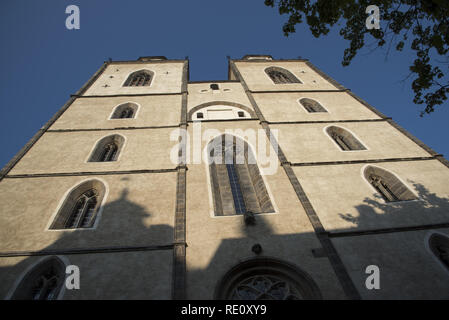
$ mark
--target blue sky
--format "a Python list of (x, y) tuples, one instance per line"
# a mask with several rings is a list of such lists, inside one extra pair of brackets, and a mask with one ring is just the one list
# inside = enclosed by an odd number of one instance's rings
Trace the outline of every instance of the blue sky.
[[(88, 79), (109, 57), (115, 60), (135, 59), (140, 56), (163, 55), (169, 58), (181, 59), (188, 55), (190, 60), (190, 81), (227, 79), (227, 54), (234, 58), (240, 58), (247, 53), (270, 54), (275, 58), (307, 58), (318, 67), (397, 122), (436, 151), (449, 157), (449, 113), (448, 102), (434, 113), (423, 118), (418, 117), (421, 106), (413, 105), (410, 81), (401, 82), (408, 74), (408, 67), (413, 59), (412, 51), (406, 50), (402, 53), (391, 52), (387, 59), (383, 50), (378, 50), (368, 55), (366, 50), (357, 56), (349, 67), (341, 67), (342, 54), (348, 43), (335, 30), (324, 38), (316, 39), (305, 26), (298, 26), (296, 34), (285, 38), (282, 33), (282, 25), (288, 17), (278, 15), (277, 9), (266, 7), (263, 0), (243, 1), (234, 0), (222, 1), (151, 1), (147, 0), (109, 1), (94, 0), (82, 1), (48, 0), (35, 1), (15, 0), (1, 0), (0, 5), (1, 70), (0, 75), (0, 137), (1, 141), (0, 167), (4, 166), (52, 116)], [(72, 4), (79, 6), (81, 15), (80, 30), (66, 30), (65, 25), (65, 7)]]

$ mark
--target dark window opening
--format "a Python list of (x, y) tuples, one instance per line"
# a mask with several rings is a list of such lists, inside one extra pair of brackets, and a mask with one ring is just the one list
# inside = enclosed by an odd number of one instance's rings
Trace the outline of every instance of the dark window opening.
[(371, 185), (382, 197), (386, 202), (394, 202), (398, 201), (413, 200), (418, 198), (411, 192), (407, 186), (403, 183), (393, 174), (384, 169), (378, 167), (368, 166), (364, 172), (364, 177)]
[(143, 71), (138, 71), (131, 74), (126, 81), (124, 85), (125, 86), (149, 86), (151, 83), (152, 78), (152, 74), (150, 71), (142, 70)]
[(449, 237), (442, 235), (443, 234), (433, 233), (429, 239), (429, 246), (432, 252), (447, 269), (449, 270)]
[(18, 286), (11, 298), (14, 300), (56, 300), (60, 292), (65, 279), (65, 264), (58, 258), (54, 256), (46, 259), (37, 265), (27, 273)]
[(338, 145), (341, 149), (343, 151), (345, 151), (366, 150), (365, 146), (359, 141), (349, 132), (346, 130), (340, 127), (331, 126), (326, 130), (329, 135)]
[(302, 83), (298, 78), (289, 71), (285, 69), (276, 67), (271, 67), (264, 70), (275, 84), (300, 83)]
[(306, 98), (304, 98), (300, 100), (300, 102), (306, 110), (310, 113), (323, 112), (327, 112), (321, 104), (314, 100)]
[(103, 162), (114, 161), (116, 158), (118, 148), (116, 144), (112, 142), (112, 143), (107, 144), (104, 148), (99, 160), (99, 162)]
[(382, 196), (387, 202), (399, 201), (399, 199), (393, 192), (390, 188), (388, 184), (379, 176), (372, 173), (369, 177), (370, 182), (373, 186)]
[(105, 162), (116, 161), (119, 155), (121, 149), (124, 143), (124, 138), (120, 135), (114, 135), (105, 137), (98, 142), (88, 162)]
[(123, 110), (120, 114), (119, 118), (133, 118), (133, 113), (134, 113), (132, 109), (131, 108), (127, 108)]
[(97, 203), (98, 193), (94, 188), (85, 192), (78, 198), (70, 216), (66, 223), (65, 228), (69, 229), (74, 228), (88, 228), (92, 226), (94, 219)]
[(81, 184), (69, 193), (69, 194), (66, 198), (50, 228), (51, 229), (67, 229), (92, 228), (94, 224), (100, 206), (105, 193), (105, 186), (99, 181), (94, 179), (85, 182)]

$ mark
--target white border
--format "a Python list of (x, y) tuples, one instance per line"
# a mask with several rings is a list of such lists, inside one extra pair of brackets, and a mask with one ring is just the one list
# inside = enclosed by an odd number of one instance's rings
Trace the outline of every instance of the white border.
[(438, 234), (443, 236), (449, 240), (449, 235), (438, 231), (429, 230), (426, 234), (424, 238), (424, 244), (425, 248), (433, 258), (435, 260), (436, 260), (439, 265), (449, 274), (449, 268), (444, 265), (440, 260), (434, 253), (431, 249), (429, 243), (430, 237), (434, 234)]
[[(370, 148), (364, 143), (362, 139), (361, 139), (355, 134), (350, 130), (344, 127), (337, 125), (331, 124), (324, 127), (323, 126), (323, 131), (333, 143), (337, 148), (340, 152), (346, 153), (355, 152), (363, 152), (370, 151)], [(360, 143), (366, 148), (363, 150), (342, 150), (341, 148), (336, 142), (329, 134), (326, 130), (330, 127), (337, 127), (346, 131), (350, 133), (353, 137), (357, 139), (359, 143)]]
[[(139, 103), (131, 101), (128, 101), (121, 103), (113, 107), (109, 117), (107, 120), (132, 120), (137, 119), (141, 106)], [(113, 114), (115, 113), (116, 109), (125, 104), (133, 104), (137, 106), (136, 112), (132, 118), (112, 118)]]
[[(87, 178), (83, 180), (79, 181), (66, 191), (63, 196), (60, 200), (54, 212), (51, 216), (44, 231), (45, 232), (49, 231), (50, 232), (54, 232), (79, 231), (87, 231), (96, 230), (102, 215), (103, 209), (104, 206), (109, 193), (109, 187), (107, 183), (102, 179), (97, 177)], [(97, 180), (101, 182), (104, 186), (105, 190), (102, 201), (95, 216), (95, 221), (93, 226), (89, 228), (81, 228), (59, 229), (50, 229), (50, 228), (61, 208), (63, 204), (72, 191), (73, 191), (79, 186), (86, 182), (92, 180)]]
[[(105, 164), (106, 163), (117, 163), (120, 159), (125, 148), (127, 141), (127, 137), (123, 135), (120, 133), (114, 133), (112, 134), (106, 135), (96, 140), (96, 141), (88, 154), (87, 158), (85, 159), (84, 163), (91, 164), (91, 163), (96, 164), (101, 163)], [(114, 135), (119, 135), (124, 138), (124, 141), (122, 147), (120, 148), (118, 156), (116, 160), (112, 161), (89, 161), (92, 155), (98, 144), (101, 140), (105, 138)]]
[[(36, 260), (36, 261), (27, 267), (15, 281), (13, 285), (8, 292), (4, 300), (11, 300), (12, 296), (17, 289), (17, 288), (20, 284), (25, 276), (39, 264), (45, 260), (55, 256), (60, 259), (65, 266), (64, 271), (64, 275), (66, 275), (65, 271), (67, 266), (71, 264), (70, 263), (69, 259), (65, 256), (59, 255), (48, 255)], [(61, 300), (65, 292), (65, 281), (66, 277), (64, 277), (64, 280), (60, 290), (56, 299), (57, 300)]]
[[(399, 203), (403, 203), (419, 201), (424, 200), (415, 192), (414, 188), (412, 188), (401, 178), (394, 172), (388, 169), (384, 168), (380, 166), (369, 164), (365, 164), (365, 165), (361, 167), (360, 175), (367, 185), (368, 184), (371, 190), (374, 190), (375, 194), (379, 195), (381, 200), (387, 205), (395, 205)], [(382, 170), (386, 171), (393, 175), (402, 183), (406, 186), (409, 191), (413, 193), (416, 197), (416, 199), (408, 200), (403, 200), (387, 202), (383, 197), (371, 184), (366, 178), (364, 173), (365, 173), (366, 168), (370, 166), (378, 168)]]
[[(215, 215), (214, 208), (214, 203), (212, 190), (210, 176), (209, 168), (209, 164), (205, 162), (207, 180), (209, 201), (209, 214), (211, 218), (227, 218), (231, 217), (235, 218), (239, 216), (240, 220), (243, 215), (239, 214), (233, 215), (227, 215), (219, 216)], [(261, 170), (257, 161), (256, 162), (258, 167), (259, 173), (262, 178), (267, 191), (274, 210), (274, 212), (260, 213), (254, 214), (258, 216), (261, 215), (268, 215), (279, 214), (279, 210), (274, 200), (274, 197), (264, 175), (261, 174)], [(203, 159), (209, 159), (207, 150), (209, 143), (218, 137), (224, 135), (229, 135), (237, 137), (246, 142), (251, 149), (251, 152), (255, 155), (253, 151), (255, 148), (246, 140), (238, 134), (233, 134), (221, 133), (208, 140), (203, 149)], [(270, 143), (270, 152), (274, 152), (271, 145)]]

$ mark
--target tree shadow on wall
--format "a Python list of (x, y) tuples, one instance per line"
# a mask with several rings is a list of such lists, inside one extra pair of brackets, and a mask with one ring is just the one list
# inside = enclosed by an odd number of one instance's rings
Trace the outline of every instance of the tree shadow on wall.
[[(344, 214), (340, 213), (338, 215), (344, 220), (351, 223), (359, 230), (363, 230), (398, 227), (404, 227), (439, 224), (449, 223), (449, 199), (441, 197), (431, 192), (423, 184), (411, 182), (419, 199), (406, 201), (385, 202), (383, 198), (380, 194), (376, 193), (373, 199), (368, 197), (363, 200), (363, 204), (355, 206), (359, 216), (348, 213)], [(346, 229), (343, 231), (351, 231), (351, 229)]]
[(131, 201), (128, 197), (128, 189), (124, 188), (118, 199), (104, 205), (96, 229), (84, 229), (61, 231), (45, 231), (49, 232), (60, 232), (61, 236), (55, 241), (39, 251), (34, 255), (27, 257), (14, 265), (0, 268), (0, 281), (3, 287), (1, 299), (11, 299), (17, 288), (26, 275), (48, 257), (63, 257), (62, 261), (66, 264), (78, 265), (80, 272), (80, 290), (70, 290), (64, 289), (63, 299), (171, 299), (170, 284), (171, 264), (158, 261), (159, 256), (147, 252), (157, 249), (165, 257), (172, 257), (173, 227), (165, 224), (152, 225), (148, 220), (156, 214), (165, 214), (161, 212), (153, 214), (140, 205)]

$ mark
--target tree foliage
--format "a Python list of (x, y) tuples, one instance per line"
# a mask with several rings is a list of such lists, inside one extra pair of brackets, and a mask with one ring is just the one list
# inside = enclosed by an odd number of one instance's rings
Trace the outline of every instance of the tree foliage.
[[(345, 49), (342, 62), (343, 66), (348, 66), (359, 50), (365, 46), (370, 47), (366, 40), (373, 39), (375, 48), (387, 46), (387, 55), (393, 45), (397, 51), (402, 51), (405, 45), (409, 46), (416, 56), (410, 67), (410, 75), (413, 79), (411, 86), (415, 95), (413, 101), (419, 105), (425, 105), (422, 110), (421, 115), (433, 112), (436, 106), (443, 104), (447, 99), (449, 92), (448, 68), (449, 64), (449, 0), (317, 0), (313, 1), (301, 0), (265, 0), (265, 5), (273, 7), (277, 6), (280, 14), (290, 15), (282, 30), (286, 36), (295, 32), (295, 26), (305, 21), (316, 38), (327, 34), (334, 25), (340, 25), (344, 21), (344, 25), (339, 32), (343, 38), (350, 41), (349, 47)], [(380, 29), (368, 29), (365, 24), (368, 15), (365, 11), (369, 5), (377, 5), (380, 10)]]

